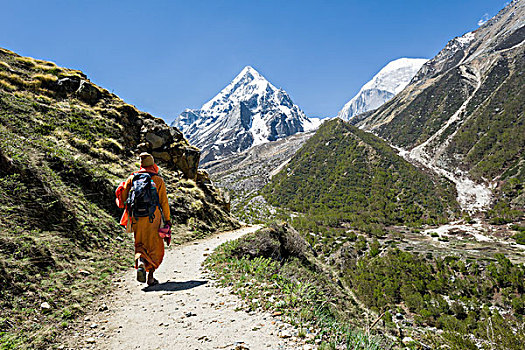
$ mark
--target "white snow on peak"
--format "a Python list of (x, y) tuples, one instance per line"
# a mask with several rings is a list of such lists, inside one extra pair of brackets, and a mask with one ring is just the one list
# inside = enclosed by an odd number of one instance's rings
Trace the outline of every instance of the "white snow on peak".
[(348, 120), (357, 115), (379, 107), (404, 89), (415, 75), (424, 63), (428, 61), (427, 59), (417, 58), (401, 58), (390, 62), (379, 71), (371, 80), (364, 84), (358, 93), (348, 102), (344, 106), (338, 114), (341, 119)]
[(362, 87), (362, 90), (369, 89), (373, 89), (373, 88), (387, 91), (396, 94), (403, 90), (420, 68), (428, 59), (421, 59), (401, 58), (390, 62), (384, 67), (368, 82)]
[(230, 84), (223, 89), (213, 98), (202, 106), (201, 110), (210, 112), (220, 112), (220, 106), (226, 103), (243, 101), (254, 95), (260, 95), (264, 94), (266, 90), (277, 91), (279, 90), (264, 78), (260, 73), (250, 66), (246, 66), (232, 81)]
[(475, 34), (472, 32), (467, 32), (467, 33), (460, 37), (455, 38), (455, 42), (456, 41), (463, 47), (467, 46), (472, 41), (475, 39)]
[(221, 154), (231, 153), (234, 148), (238, 152), (253, 146), (288, 136), (296, 133), (314, 130), (320, 125), (321, 121), (316, 118), (308, 118), (300, 108), (294, 104), (289, 96), (283, 89), (277, 88), (262, 76), (257, 70), (250, 66), (246, 66), (233, 80), (214, 97), (197, 110), (185, 110), (172, 124), (180, 129), (190, 142), (201, 148), (204, 152), (213, 149), (215, 159), (221, 158)]

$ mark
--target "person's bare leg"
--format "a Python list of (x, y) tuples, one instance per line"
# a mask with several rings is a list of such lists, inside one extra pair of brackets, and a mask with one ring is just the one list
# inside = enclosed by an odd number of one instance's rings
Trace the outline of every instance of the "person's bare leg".
[(154, 277), (154, 273), (155, 269), (151, 269), (148, 274), (148, 277), (147, 284), (151, 286), (157, 284), (158, 282)]

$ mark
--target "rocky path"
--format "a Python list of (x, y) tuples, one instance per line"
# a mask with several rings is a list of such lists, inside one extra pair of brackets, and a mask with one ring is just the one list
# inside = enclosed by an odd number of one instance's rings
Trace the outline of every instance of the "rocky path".
[(85, 318), (83, 327), (70, 339), (72, 343), (60, 348), (109, 349), (245, 349), (311, 349), (310, 345), (300, 345), (294, 341), (293, 330), (279, 319), (267, 313), (243, 312), (243, 302), (226, 288), (219, 287), (212, 281), (208, 280), (201, 266), (207, 255), (224, 242), (241, 237), (247, 233), (255, 231), (259, 227), (246, 227), (238, 230), (219, 234), (207, 239), (191, 243), (166, 251), (165, 260), (155, 275), (161, 284), (147, 288), (135, 280), (135, 271), (130, 270), (116, 283), (115, 292), (107, 303), (101, 306), (98, 312)]

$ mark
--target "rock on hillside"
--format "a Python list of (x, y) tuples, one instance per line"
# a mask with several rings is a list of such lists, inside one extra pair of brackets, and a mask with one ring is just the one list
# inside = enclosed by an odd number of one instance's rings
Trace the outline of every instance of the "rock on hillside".
[(362, 113), (378, 108), (397, 94), (402, 91), (426, 61), (428, 59), (401, 58), (390, 62), (384, 67), (369, 81), (362, 87), (356, 96), (346, 103), (337, 116), (342, 119), (347, 121)]
[(358, 122), (359, 127), (372, 131), (396, 146), (407, 150), (406, 158), (428, 166), (456, 183), (459, 201), (464, 209), (474, 211), (491, 207), (496, 209), (496, 214), (506, 221), (516, 219), (519, 215), (511, 214), (513, 208), (523, 208), (525, 204), (525, 164), (523, 156), (525, 149), (525, 82), (524, 77), (525, 1), (512, 1), (494, 17), (478, 29), (451, 40), (442, 51), (424, 65), (408, 86), (393, 99)]
[[(151, 152), (157, 159), (167, 186), (175, 231), (175, 243), (204, 235), (220, 229), (230, 229), (239, 225), (228, 213), (229, 204), (218, 190), (205, 181), (204, 174), (198, 170), (200, 151), (186, 141), (180, 131), (167, 125), (161, 120), (138, 110), (107, 91), (90, 82), (82, 72), (59, 67), (53, 63), (22, 56), (0, 48), (0, 308), (10, 312), (0, 314), (0, 343), (16, 348), (48, 348), (48, 343), (59, 330), (57, 325), (81, 313), (93, 296), (106, 288), (108, 275), (120, 268), (130, 266), (133, 254), (131, 238), (116, 224), (120, 214), (114, 203), (114, 187), (138, 167), (137, 154), (143, 151)], [(44, 313), (39, 306), (45, 301), (51, 306)]]
[(224, 158), (229, 155), (241, 152), (253, 146), (272, 141), (298, 133), (313, 130), (320, 124), (319, 119), (306, 117), (285, 91), (277, 88), (269, 82), (258, 72), (254, 68), (247, 66), (217, 95), (197, 110), (188, 109), (175, 119), (172, 125), (180, 129), (188, 139), (192, 143), (202, 150), (202, 163)]

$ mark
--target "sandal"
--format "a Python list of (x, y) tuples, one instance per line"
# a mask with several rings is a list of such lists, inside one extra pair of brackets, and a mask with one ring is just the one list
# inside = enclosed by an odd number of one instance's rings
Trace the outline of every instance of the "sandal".
[(146, 271), (144, 265), (144, 263), (140, 260), (138, 260), (137, 275), (137, 281), (143, 283), (147, 282), (146, 281)]

